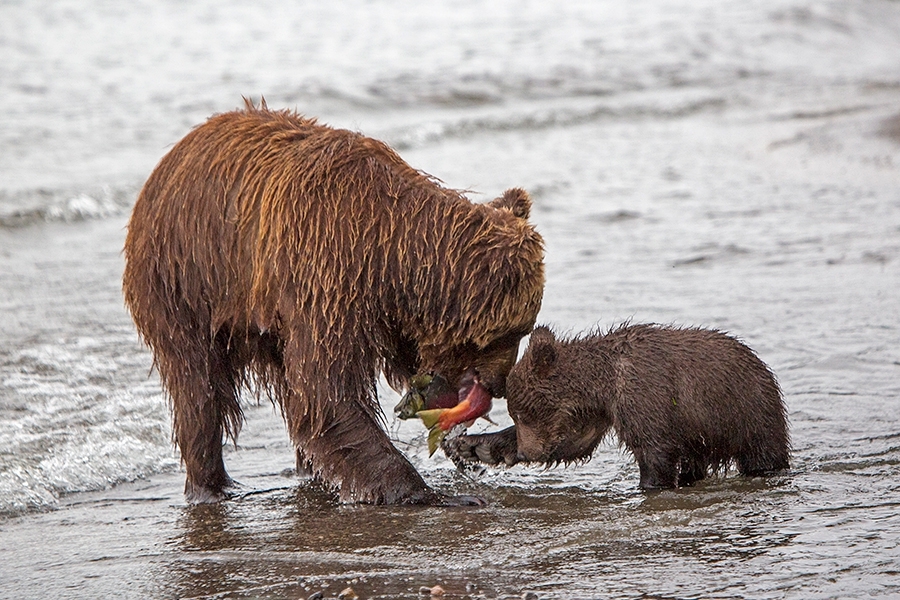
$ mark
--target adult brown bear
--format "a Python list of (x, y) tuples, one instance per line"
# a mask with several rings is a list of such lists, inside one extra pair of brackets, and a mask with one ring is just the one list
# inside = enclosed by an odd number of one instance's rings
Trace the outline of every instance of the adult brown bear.
[(454, 387), (449, 394), (469, 394), (474, 384), (485, 394), (501, 396), (521, 338), (531, 330), (540, 306), (544, 282), (542, 238), (527, 221), (531, 202), (524, 190), (512, 189), (488, 204), (475, 204), (408, 165), (385, 144), (353, 132), (326, 127), (290, 111), (274, 111), (247, 103), (245, 110), (216, 115), (193, 130), (162, 159), (139, 194), (129, 225), (125, 248), (124, 295), (136, 325), (149, 347), (173, 406), (174, 436), (187, 471), (185, 494), (191, 502), (217, 501), (232, 484), (221, 457), (224, 434), (235, 440), (243, 422), (238, 390), (249, 384), (266, 391), (280, 407), (297, 450), (298, 461), (339, 492), (340, 500), (373, 503), (442, 503), (448, 499), (432, 490), (386, 436), (376, 396), (376, 377), (382, 371), (394, 389), (404, 389), (414, 374), (435, 373)]

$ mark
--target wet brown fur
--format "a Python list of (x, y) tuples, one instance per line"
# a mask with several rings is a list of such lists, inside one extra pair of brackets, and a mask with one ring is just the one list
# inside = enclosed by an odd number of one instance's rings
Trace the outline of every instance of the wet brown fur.
[(539, 462), (549, 465), (587, 459), (612, 428), (622, 445), (632, 452), (639, 466), (641, 488), (655, 488), (688, 485), (734, 462), (743, 476), (765, 475), (789, 467), (790, 440), (785, 406), (775, 376), (750, 348), (730, 336), (714, 330), (646, 325), (625, 325), (606, 333), (560, 340), (545, 326), (534, 330), (527, 351), (508, 375), (508, 406), (515, 425), (497, 433), (459, 437), (447, 446), (448, 451), (465, 459), (493, 463)]
[(338, 491), (342, 500), (378, 503), (431, 502), (437, 497), (386, 437), (376, 397), (376, 376), (382, 370), (393, 387), (403, 389), (415, 372), (438, 371), (454, 382), (466, 368), (476, 368), (490, 390), (500, 396), (520, 338), (531, 330), (540, 305), (544, 281), (542, 240), (527, 220), (531, 201), (523, 190), (513, 189), (492, 202), (478, 205), (409, 166), (385, 144), (352, 132), (328, 127), (289, 111), (274, 111), (247, 104), (245, 110), (216, 115), (189, 133), (163, 158), (142, 189), (129, 224), (125, 248), (124, 295), (137, 327), (150, 348), (173, 407), (174, 435), (187, 470), (186, 495), (193, 501), (217, 500), (231, 483), (221, 459), (223, 434), (236, 440), (243, 421), (238, 392), (246, 385), (265, 390), (280, 407), (298, 451), (298, 460)]

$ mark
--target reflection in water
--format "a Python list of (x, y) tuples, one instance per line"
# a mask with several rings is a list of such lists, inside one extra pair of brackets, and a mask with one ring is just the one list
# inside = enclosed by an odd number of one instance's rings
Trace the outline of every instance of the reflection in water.
[(203, 551), (218, 550), (240, 546), (237, 531), (229, 528), (231, 505), (224, 503), (214, 504), (188, 505), (183, 509), (180, 524), (184, 532), (184, 537), (179, 539), (181, 549), (188, 551)]
[[(597, 598), (598, 590), (610, 597), (770, 597), (774, 589), (787, 596), (819, 587), (848, 559), (845, 538), (881, 539), (896, 519), (896, 485), (892, 482), (900, 454), (895, 434), (860, 438), (848, 444), (855, 450), (817, 456), (802, 448), (796, 452), (792, 472), (769, 478), (743, 478), (732, 472), (700, 482), (693, 487), (644, 494), (637, 486), (637, 470), (631, 457), (610, 443), (601, 446), (590, 463), (555, 469), (520, 467), (488, 470), (474, 480), (448, 469), (431, 470), (428, 477), (436, 488), (483, 496), (490, 504), (481, 508), (391, 507), (344, 505), (316, 484), (303, 479), (288, 487), (267, 488), (217, 505), (182, 506), (167, 543), (173, 552), (159, 564), (164, 588), (184, 597), (305, 598), (318, 591), (332, 598), (349, 585), (363, 598), (417, 598), (419, 587), (440, 584), (449, 598), (516, 598), (531, 590), (543, 598)], [(875, 585), (890, 585), (890, 553), (881, 562), (859, 567)], [(872, 504), (866, 506), (835, 502), (851, 495), (859, 477), (869, 480)], [(852, 595), (852, 587), (828, 584)]]
[[(415, 597), (420, 586), (441, 583), (449, 593), (477, 593), (479, 576), (469, 561), (453, 560), (454, 547), (466, 553), (467, 540), (483, 535), (494, 519), (491, 511), (421, 507), (379, 507), (336, 504), (331, 495), (306, 481), (292, 489), (248, 496), (219, 505), (185, 506), (178, 523), (180, 534), (169, 542), (183, 550), (182, 559), (171, 564), (171, 578), (184, 596), (194, 597), (228, 593), (235, 596), (280, 597), (287, 593), (300, 595), (322, 589), (335, 596), (342, 586), (351, 585), (363, 598), (398, 598), (410, 593)], [(498, 581), (488, 576), (486, 584), (491, 591)], [(447, 577), (447, 566), (460, 575)]]
[[(574, 597), (591, 597), (601, 584), (614, 594), (617, 570), (630, 573), (618, 592), (634, 592), (635, 581), (654, 582), (647, 593), (662, 594), (686, 589), (709, 590), (711, 580), (729, 581), (722, 593), (746, 593), (748, 583), (727, 576), (737, 563), (749, 562), (790, 544), (798, 534), (785, 526), (799, 493), (787, 476), (770, 479), (727, 478), (702, 482), (698, 487), (644, 494), (635, 487), (626, 493), (552, 487), (492, 486), (488, 508), (380, 507), (335, 504), (333, 497), (309, 482), (220, 504), (184, 507), (171, 543), (180, 549), (179, 559), (169, 564), (171, 578), (183, 596), (282, 597), (287, 593), (301, 598), (320, 589), (333, 596), (349, 584), (364, 598), (415, 598), (420, 587), (440, 584), (453, 597), (487, 598), (521, 594), (530, 583), (552, 590), (570, 590)], [(511, 470), (505, 475), (514, 481), (517, 475)], [(671, 577), (660, 577), (661, 569)]]
[[(171, 473), (156, 483), (127, 485), (69, 504), (61, 510), (4, 522), (0, 528), (0, 568), (6, 593), (26, 597), (39, 587), (50, 597), (121, 597), (124, 584), (135, 597), (224, 598), (306, 598), (318, 590), (333, 598), (349, 585), (364, 599), (418, 598), (419, 587), (441, 584), (448, 600), (517, 597), (530, 590), (543, 599), (702, 597), (733, 598), (806, 597), (810, 591), (825, 590), (833, 597), (856, 597), (860, 589), (897, 590), (898, 546), (893, 535), (898, 523), (897, 466), (900, 455), (896, 434), (856, 438), (850, 451), (837, 450), (828, 456), (804, 449), (796, 453), (794, 471), (779, 477), (747, 479), (734, 475), (702, 481), (695, 487), (644, 494), (638, 487), (634, 462), (611, 446), (601, 447), (591, 463), (549, 470), (518, 467), (488, 471), (475, 483), (450, 470), (430, 471), (429, 478), (439, 488), (482, 494), (490, 503), (482, 508), (388, 507), (341, 505), (317, 485), (273, 475), (256, 492), (215, 505), (185, 506), (180, 495), (183, 473)], [(263, 448), (233, 454), (252, 463), (272, 457), (271, 450)], [(866, 484), (865, 502), (857, 501), (861, 482)], [(843, 576), (849, 566), (865, 580)]]

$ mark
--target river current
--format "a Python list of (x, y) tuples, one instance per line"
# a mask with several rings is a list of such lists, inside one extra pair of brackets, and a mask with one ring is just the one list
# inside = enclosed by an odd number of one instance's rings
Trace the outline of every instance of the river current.
[[(332, 598), (349, 586), (362, 598), (417, 598), (421, 586), (441, 585), (447, 598), (504, 598), (532, 592), (542, 599), (647, 598), (848, 598), (900, 596), (900, 72), (900, 2), (890, 0), (805, 2), (797, 0), (593, 2), (343, 2), (7, 1), (0, 5), (0, 598), (305, 598), (320, 590)], [(439, 453), (429, 459), (421, 424), (393, 420), (396, 393), (380, 386), (388, 430), (429, 482), (442, 491), (481, 495), (489, 505), (475, 509), (400, 508), (339, 505), (323, 490), (293, 474), (293, 453), (277, 410), (248, 396), (240, 444), (225, 451), (229, 472), (253, 493), (217, 506), (187, 507), (165, 396), (123, 304), (120, 288), (125, 224), (140, 186), (169, 147), (209, 115), (242, 106), (242, 95), (386, 140), (412, 165), (483, 202), (516, 185), (534, 197), (532, 220), (546, 240), (547, 286), (539, 321), (567, 333), (608, 328), (625, 321), (716, 327), (742, 338), (772, 367), (784, 391), (794, 440), (791, 471), (769, 479), (745, 479), (732, 472), (689, 488), (646, 494), (639, 491), (636, 465), (611, 437), (586, 464), (546, 469), (519, 466), (463, 475)], [(510, 423), (501, 400), (490, 415), (501, 426)]]

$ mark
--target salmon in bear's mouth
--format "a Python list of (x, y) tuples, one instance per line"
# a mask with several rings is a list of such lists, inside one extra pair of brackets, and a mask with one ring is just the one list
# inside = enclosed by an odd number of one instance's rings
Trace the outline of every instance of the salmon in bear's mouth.
[(493, 396), (481, 382), (474, 370), (470, 369), (463, 376), (459, 384), (459, 389), (454, 391), (445, 379), (439, 375), (422, 375), (412, 378), (410, 389), (394, 410), (399, 418), (404, 419), (419, 417), (430, 430), (439, 429), (445, 433), (460, 423), (471, 424), (476, 418), (486, 416), (491, 408)]
[(485, 415), (490, 411), (492, 403), (492, 395), (481, 383), (477, 374), (470, 370), (460, 380), (460, 387), (458, 391), (456, 404), (440, 415), (439, 423), (442, 429), (448, 431), (457, 424), (470, 422)]
[(474, 370), (470, 369), (461, 378), (458, 389), (454, 389), (445, 378), (439, 374), (429, 375), (416, 375), (411, 379), (409, 390), (395, 407), (394, 411), (400, 419), (407, 419), (415, 417), (417, 412), (422, 410), (443, 409), (451, 409), (468, 400), (477, 407), (483, 408), (485, 402), (490, 400), (492, 396), (488, 390), (483, 386)]
[(394, 407), (394, 411), (399, 419), (414, 419), (419, 411), (440, 408), (450, 408), (457, 405), (459, 401), (458, 391), (453, 389), (446, 380), (439, 374), (422, 374), (411, 377), (409, 389), (398, 404)]

